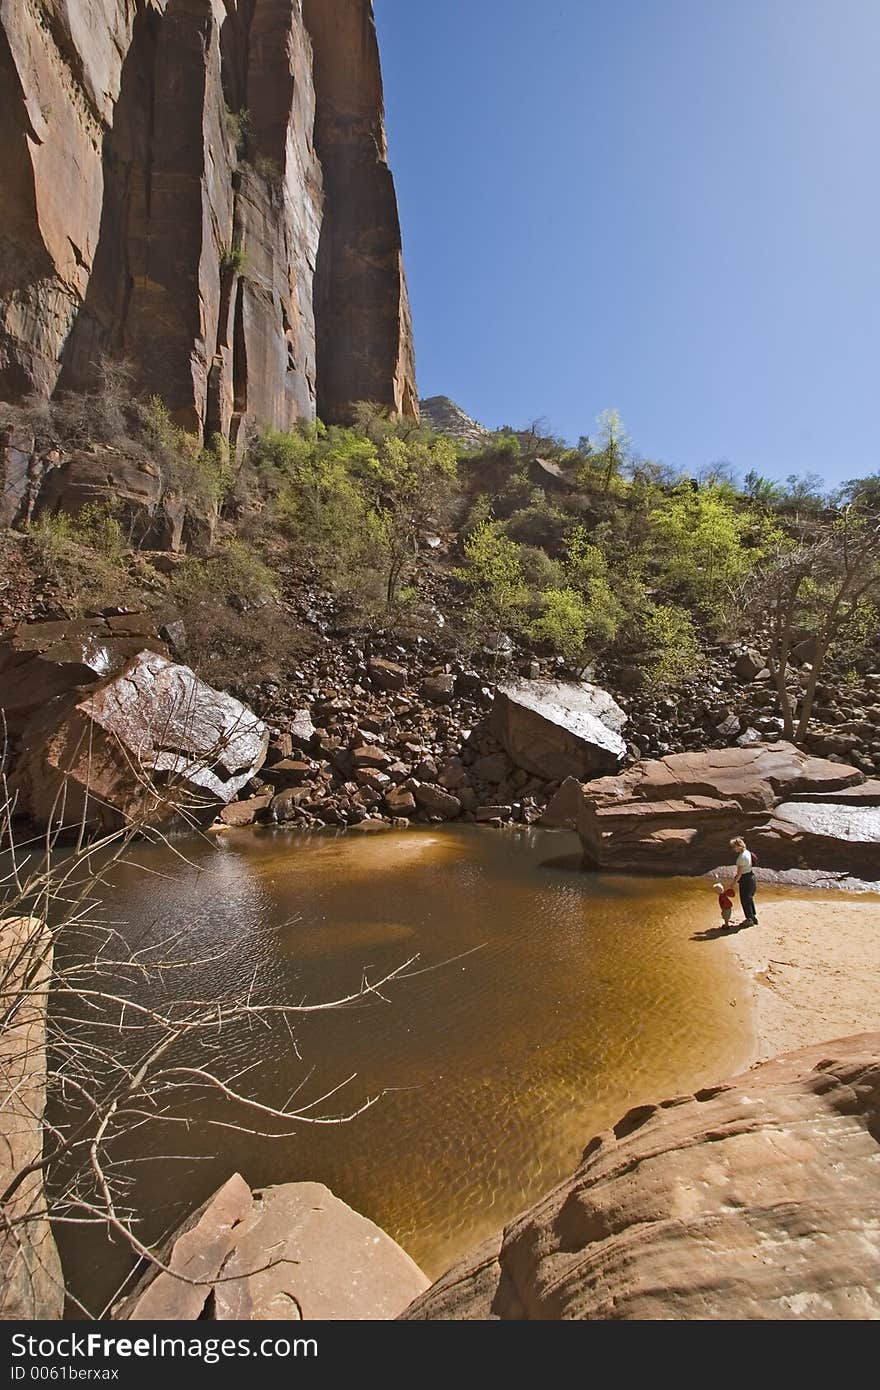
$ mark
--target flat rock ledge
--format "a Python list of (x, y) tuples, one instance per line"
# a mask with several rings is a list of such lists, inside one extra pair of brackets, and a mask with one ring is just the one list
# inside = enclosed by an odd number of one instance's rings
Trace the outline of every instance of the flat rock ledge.
[(787, 1054), (719, 1086), (630, 1111), (612, 1130), (591, 1140), (574, 1175), (447, 1273), (405, 1312), (404, 1319), (543, 1320), (872, 1320), (880, 1318), (880, 1183), (880, 1034), (870, 1032)]
[(346, 1205), (321, 1183), (290, 1183), (253, 1191), (239, 1174), (235, 1174), (177, 1230), (159, 1256), (165, 1268), (149, 1267), (131, 1292), (114, 1307), (113, 1318), (133, 1320), (392, 1320), (428, 1287), (428, 1279), (404, 1250), (376, 1225)]
[(880, 877), (880, 781), (841, 761), (814, 757), (782, 741), (751, 746), (673, 755), (637, 763), (621, 774), (583, 782), (571, 776), (563, 783), (542, 817), (542, 824), (571, 827), (579, 833), (588, 868), (691, 875), (731, 864), (730, 837), (744, 835), (762, 868), (835, 872), (868, 881)]

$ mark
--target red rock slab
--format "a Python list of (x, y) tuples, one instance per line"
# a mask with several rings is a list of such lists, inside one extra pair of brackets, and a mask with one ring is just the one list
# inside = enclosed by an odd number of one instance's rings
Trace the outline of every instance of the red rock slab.
[(717, 1086), (629, 1111), (613, 1129), (591, 1140), (574, 1175), (446, 1274), (404, 1314), (407, 1319), (604, 1320), (876, 1320), (880, 1315), (880, 1183), (880, 1034), (873, 1032), (792, 1053)]
[(236, 1233), (235, 1250), (224, 1267), (224, 1282), (215, 1285), (214, 1316), (219, 1320), (260, 1319), (379, 1320), (396, 1318), (428, 1285), (428, 1279), (402, 1248), (373, 1223), (350, 1208), (320, 1183), (291, 1183), (255, 1192), (253, 1209)]

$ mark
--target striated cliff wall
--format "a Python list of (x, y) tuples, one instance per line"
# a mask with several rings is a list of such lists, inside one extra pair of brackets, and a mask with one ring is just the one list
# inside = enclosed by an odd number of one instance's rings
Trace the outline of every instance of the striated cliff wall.
[(0, 399), (87, 385), (102, 354), (129, 359), (140, 389), (163, 396), (179, 423), (199, 432), (235, 435), (244, 416), (283, 427), (302, 417), (344, 418), (351, 400), (373, 399), (405, 413), (417, 414), (413, 346), (395, 191), (387, 160), (380, 65), (371, 0), (0, 0), (0, 180), (5, 208), (0, 238)]

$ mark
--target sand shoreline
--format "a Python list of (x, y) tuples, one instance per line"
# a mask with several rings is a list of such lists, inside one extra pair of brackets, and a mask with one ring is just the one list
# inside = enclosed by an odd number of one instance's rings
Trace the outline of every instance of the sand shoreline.
[[(746, 978), (750, 996), (753, 1043), (749, 1066), (791, 1050), (880, 1028), (880, 893), (845, 894), (838, 890), (820, 891), (810, 887), (786, 887), (761, 883), (758, 896), (759, 926), (729, 931), (717, 937), (734, 956)], [(741, 913), (737, 910), (733, 921), (740, 921)]]

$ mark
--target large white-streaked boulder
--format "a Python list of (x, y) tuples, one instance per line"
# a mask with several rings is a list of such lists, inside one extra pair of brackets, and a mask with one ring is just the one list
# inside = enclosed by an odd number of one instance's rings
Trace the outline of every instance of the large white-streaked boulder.
[(489, 728), (518, 767), (547, 780), (560, 781), (570, 776), (583, 780), (599, 775), (618, 771), (626, 758), (626, 745), (621, 735), (627, 716), (610, 694), (594, 684), (523, 679), (499, 685), (488, 722)]
[(22, 806), (38, 824), (83, 822), (107, 828), (128, 824), (159, 824), (176, 815), (212, 820), (217, 808), (231, 801), (262, 766), (268, 746), (267, 726), (239, 700), (204, 683), (189, 669), (156, 652), (142, 651), (114, 676), (87, 691), (76, 704), (52, 705), (30, 724), (22, 736), (27, 751), (15, 771), (15, 787), (21, 794)]

